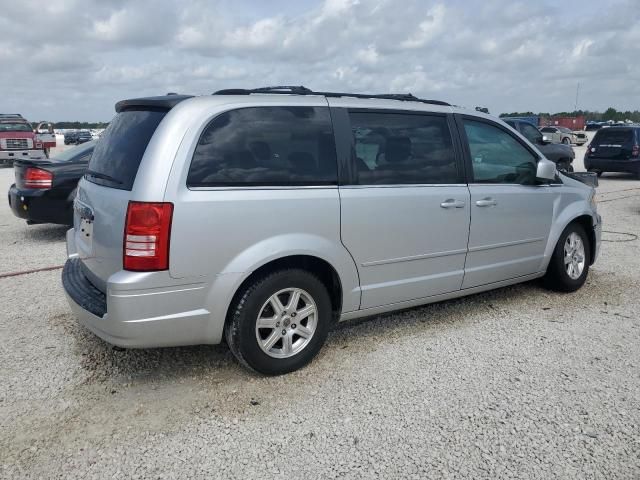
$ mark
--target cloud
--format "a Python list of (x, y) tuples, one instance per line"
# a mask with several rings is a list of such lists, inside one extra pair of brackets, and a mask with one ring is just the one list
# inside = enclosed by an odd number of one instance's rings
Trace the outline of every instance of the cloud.
[(540, 1), (494, 0), (473, 3), (459, 0), (302, 0), (293, 4), (285, 0), (176, 0), (154, 1), (98, 0), (4, 1), (1, 19), (0, 62), (0, 84), (4, 107), (37, 119), (107, 119), (113, 114), (113, 104), (121, 98), (175, 91), (206, 94), (221, 88), (257, 86), (271, 84), (304, 84), (314, 89), (365, 92), (406, 92), (468, 106), (488, 106), (492, 112), (523, 110), (560, 111), (572, 107), (577, 83), (581, 82), (581, 106), (599, 110), (611, 105), (624, 109), (640, 108), (639, 64), (634, 61), (640, 49), (640, 11), (635, 0), (614, 0), (606, 4), (593, 0)]

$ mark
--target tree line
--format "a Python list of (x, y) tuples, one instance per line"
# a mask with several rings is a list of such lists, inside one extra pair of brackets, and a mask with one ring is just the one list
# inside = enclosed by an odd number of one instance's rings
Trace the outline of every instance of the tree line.
[(517, 117), (536, 116), (545, 117), (564, 116), (569, 117), (584, 116), (587, 121), (622, 121), (629, 120), (640, 123), (640, 111), (636, 110), (632, 111), (619, 111), (612, 107), (610, 107), (605, 112), (601, 112), (585, 110), (578, 110), (570, 112), (558, 112), (553, 114), (546, 112), (535, 113), (531, 112), (517, 112), (500, 114), (500, 117)]

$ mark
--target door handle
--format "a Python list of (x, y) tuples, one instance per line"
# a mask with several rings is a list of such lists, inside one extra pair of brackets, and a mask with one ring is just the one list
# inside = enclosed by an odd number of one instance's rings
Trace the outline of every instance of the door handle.
[(450, 208), (464, 208), (465, 204), (465, 202), (456, 200), (454, 199), (448, 199), (443, 202), (439, 205), (443, 208), (449, 209)]
[(486, 207), (493, 206), (497, 205), (497, 201), (489, 197), (488, 197), (481, 200), (478, 200), (474, 203), (479, 207)]

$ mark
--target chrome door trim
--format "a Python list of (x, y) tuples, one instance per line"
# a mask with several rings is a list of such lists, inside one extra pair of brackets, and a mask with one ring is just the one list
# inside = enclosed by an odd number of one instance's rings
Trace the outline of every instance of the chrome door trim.
[(378, 260), (370, 262), (365, 262), (360, 265), (366, 267), (388, 264), (406, 262), (425, 259), (429, 258), (433, 258), (449, 256), (460, 254), (464, 254), (468, 251), (465, 249), (457, 249), (459, 250), (454, 250), (429, 254), (425, 254), (406, 257), (393, 258), (391, 259)]
[(537, 237), (539, 238), (534, 238), (515, 241), (494, 244), (469, 248), (468, 251), (473, 252), (493, 249), (524, 244), (534, 243), (544, 241), (546, 237)]

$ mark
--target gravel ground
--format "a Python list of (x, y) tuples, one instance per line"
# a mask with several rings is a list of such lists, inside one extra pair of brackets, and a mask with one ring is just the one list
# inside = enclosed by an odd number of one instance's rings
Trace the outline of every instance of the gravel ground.
[[(640, 300), (636, 292), (640, 281), (639, 241), (624, 234), (640, 234), (640, 182), (621, 176), (606, 176), (601, 179), (600, 208), (607, 232), (601, 254), (584, 288), (572, 295), (545, 292), (536, 282), (339, 326), (315, 362), (301, 371), (279, 378), (262, 378), (239, 368), (226, 346), (117, 351), (76, 324), (65, 303), (57, 270), (0, 279), (0, 432), (0, 477), (5, 478), (384, 478), (640, 478)], [(57, 265), (64, 262), (64, 227), (26, 226), (5, 208), (0, 209), (0, 273)], [(0, 189), (9, 188), (13, 171), (0, 169)]]

